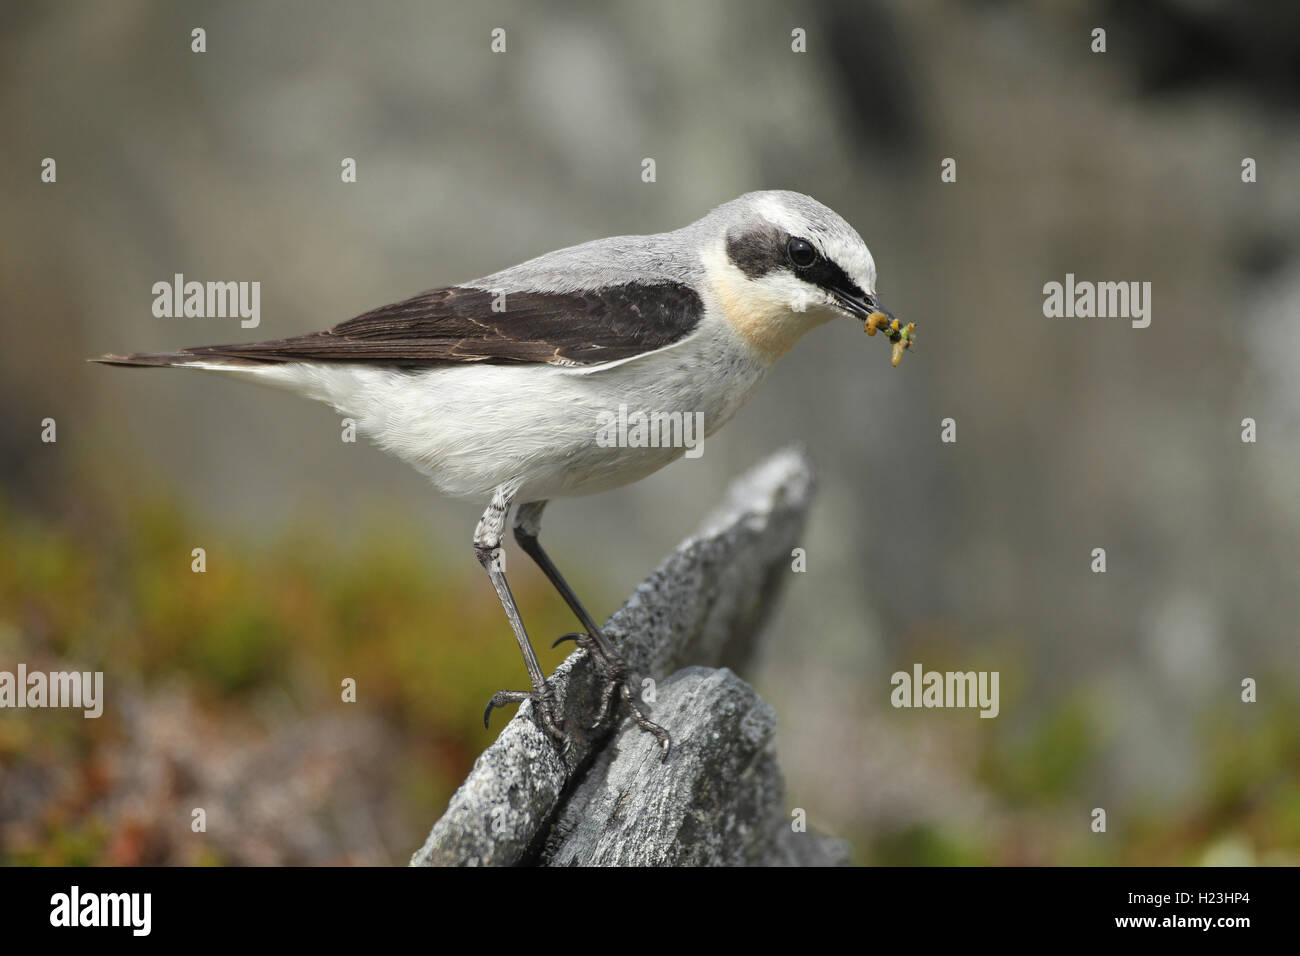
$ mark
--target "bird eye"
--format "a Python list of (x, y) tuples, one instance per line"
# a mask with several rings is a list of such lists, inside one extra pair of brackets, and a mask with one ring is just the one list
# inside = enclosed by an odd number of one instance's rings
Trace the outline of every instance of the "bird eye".
[(804, 268), (812, 265), (818, 258), (817, 252), (811, 244), (805, 240), (798, 238), (790, 238), (787, 248), (788, 255), (795, 266)]

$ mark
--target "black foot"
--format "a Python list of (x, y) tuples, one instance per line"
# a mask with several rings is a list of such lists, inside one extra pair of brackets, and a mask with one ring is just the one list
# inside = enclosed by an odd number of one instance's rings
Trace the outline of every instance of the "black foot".
[(629, 685), (626, 665), (618, 655), (610, 657), (590, 635), (579, 631), (561, 636), (553, 642), (552, 648), (570, 639), (588, 652), (600, 673), (603, 683), (598, 711), (592, 730), (599, 729), (610, 715), (616, 695), (627, 709), (631, 717), (640, 729), (654, 736), (662, 751), (662, 759), (667, 760), (671, 747), (671, 737), (662, 726), (648, 719), (636, 705)]
[(484, 721), (485, 729), (489, 727), (491, 710), (530, 700), (534, 703), (534, 712), (544, 730), (554, 739), (567, 747), (567, 739), (562, 727), (562, 721), (557, 718), (554, 712), (554, 696), (549, 682), (545, 682), (539, 692), (502, 690), (493, 695), (484, 712)]

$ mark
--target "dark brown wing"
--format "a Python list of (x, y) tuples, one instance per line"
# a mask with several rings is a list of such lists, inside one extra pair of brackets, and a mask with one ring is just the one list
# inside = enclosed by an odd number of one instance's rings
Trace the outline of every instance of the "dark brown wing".
[(464, 362), (594, 364), (630, 357), (668, 345), (693, 332), (703, 312), (702, 300), (692, 288), (678, 283), (630, 284), (598, 290), (566, 293), (519, 292), (498, 294), (483, 289), (460, 287), (435, 289), (348, 320), (327, 331), (274, 341), (183, 349), (183, 354), (274, 362), (291, 361), (330, 361), (409, 366), (424, 366)]

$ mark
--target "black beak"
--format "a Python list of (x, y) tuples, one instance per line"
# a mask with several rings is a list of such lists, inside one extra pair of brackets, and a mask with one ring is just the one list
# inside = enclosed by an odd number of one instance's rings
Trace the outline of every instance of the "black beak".
[(891, 320), (895, 317), (880, 305), (874, 296), (857, 291), (849, 292), (837, 289), (831, 289), (833, 294), (841, 308), (865, 323), (871, 315), (878, 312), (883, 313)]

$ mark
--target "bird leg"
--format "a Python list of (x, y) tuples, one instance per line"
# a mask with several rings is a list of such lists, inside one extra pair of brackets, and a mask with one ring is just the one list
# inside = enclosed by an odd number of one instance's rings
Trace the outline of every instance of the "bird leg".
[(518, 611), (503, 570), (501, 539), (510, 505), (510, 497), (499, 487), (476, 529), (473, 546), (480, 563), (488, 573), (504, 609), (524, 659), (532, 687), (531, 691), (499, 690), (489, 702), (484, 713), (484, 723), (487, 728), (492, 709), (527, 700), (533, 700), (536, 714), (544, 730), (559, 742), (566, 742), (561, 720), (556, 717), (553, 688), (545, 678)]
[(518, 509), (513, 530), (516, 541), (545, 574), (583, 626), (585, 631), (563, 635), (554, 642), (553, 647), (566, 640), (573, 640), (581, 647), (587, 650), (603, 681), (600, 704), (592, 729), (600, 728), (607, 718), (617, 698), (623, 704), (638, 727), (656, 738), (666, 760), (671, 746), (671, 738), (663, 727), (647, 718), (636, 705), (629, 685), (626, 663), (586, 610), (539, 543), (540, 520), (546, 501), (523, 503)]

